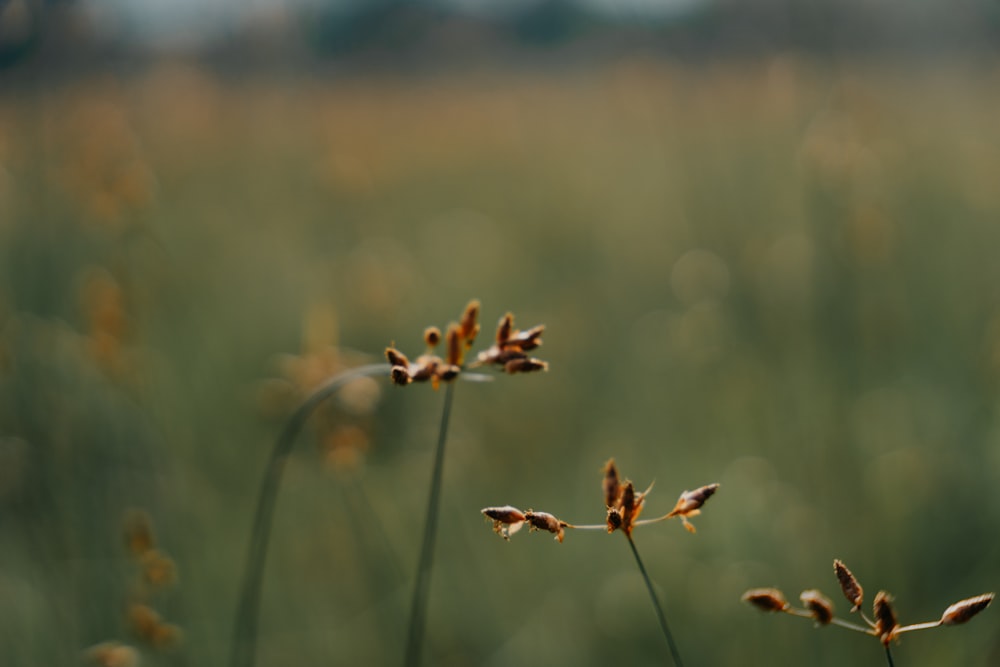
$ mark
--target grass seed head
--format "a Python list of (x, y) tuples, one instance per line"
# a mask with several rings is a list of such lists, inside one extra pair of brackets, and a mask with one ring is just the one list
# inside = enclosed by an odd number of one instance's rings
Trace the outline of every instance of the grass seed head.
[(511, 359), (504, 364), (504, 371), (509, 374), (526, 373), (548, 370), (548, 363), (534, 358), (521, 357), (521, 358)]
[(471, 300), (467, 305), (464, 311), (459, 324), (461, 337), (467, 350), (471, 348), (480, 330), (480, 326), (478, 320), (480, 309), (480, 302), (477, 300)]
[(943, 614), (941, 620), (942, 625), (955, 625), (962, 624), (966, 622), (990, 605), (994, 597), (994, 593), (988, 593), (956, 602), (947, 608)]
[(527, 520), (525, 514), (513, 506), (508, 505), (506, 506), (482, 508), (481, 512), (493, 522), (493, 530), (506, 540), (520, 529)]
[(836, 576), (846, 599), (853, 605), (851, 612), (857, 611), (861, 606), (863, 602), (863, 589), (858, 581), (844, 563), (837, 558), (834, 562), (834, 568)]
[(613, 458), (611, 458), (606, 463), (604, 467), (604, 476), (602, 484), (606, 507), (611, 508), (618, 507), (620, 500), (622, 491), (619, 474)]
[(895, 636), (895, 632), (898, 628), (898, 622), (894, 611), (891, 605), (892, 598), (886, 591), (879, 591), (876, 595), (873, 604), (873, 610), (875, 621), (875, 631), (884, 645), (887, 646)]
[(440, 329), (434, 326), (428, 326), (424, 332), (424, 339), (425, 343), (429, 349), (433, 349), (440, 343), (441, 337), (441, 333)]
[(565, 522), (561, 521), (551, 514), (543, 512), (535, 512), (530, 510), (524, 514), (531, 530), (544, 530), (553, 533), (559, 542), (563, 542), (564, 536), (564, 528), (569, 525)]
[(779, 612), (787, 610), (789, 605), (782, 592), (775, 588), (757, 588), (746, 591), (741, 598), (744, 602), (749, 603), (758, 609), (765, 612)]
[(124, 536), (126, 547), (132, 557), (138, 558), (155, 547), (156, 542), (151, 519), (146, 512), (137, 509), (127, 512), (124, 521)]
[(807, 610), (811, 613), (817, 624), (821, 626), (830, 624), (834, 617), (834, 611), (832, 601), (817, 590), (813, 589), (804, 591), (800, 595), (800, 599)]

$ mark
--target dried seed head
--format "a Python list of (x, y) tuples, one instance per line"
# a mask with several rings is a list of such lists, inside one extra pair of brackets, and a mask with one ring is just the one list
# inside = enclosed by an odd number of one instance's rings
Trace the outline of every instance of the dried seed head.
[(509, 312), (503, 316), (499, 322), (496, 334), (496, 345), (501, 348), (505, 346), (509, 339), (513, 326), (513, 314)]
[(610, 508), (617, 507), (620, 501), (621, 494), (622, 490), (618, 471), (613, 458), (610, 458), (604, 466), (604, 476), (602, 484), (606, 507)]
[(387, 347), (385, 351), (385, 355), (391, 366), (400, 366), (406, 369), (409, 365), (409, 361), (405, 355), (394, 347)]
[(781, 591), (775, 588), (757, 588), (746, 591), (742, 597), (742, 601), (747, 602), (751, 604), (762, 611), (769, 612), (779, 612), (784, 611), (790, 606)]
[(507, 345), (515, 345), (523, 351), (533, 350), (542, 344), (541, 335), (544, 333), (545, 325), (538, 325), (525, 331), (517, 331), (508, 338)]
[(436, 376), (442, 381), (448, 382), (454, 379), (460, 374), (461, 370), (460, 366), (454, 365), (442, 364), (436, 368)]
[(433, 349), (435, 347), (440, 343), (441, 337), (441, 333), (440, 329), (434, 326), (428, 326), (424, 332), (424, 339), (425, 343), (428, 347)]
[(561, 521), (551, 514), (543, 512), (535, 512), (530, 510), (524, 514), (531, 530), (545, 530), (554, 534), (556, 539), (561, 543), (564, 538), (564, 528), (569, 525), (565, 522)]
[(508, 506), (492, 507), (483, 508), (481, 511), (486, 517), (492, 520), (494, 533), (495, 532), (506, 540), (523, 526), (526, 520), (525, 514), (515, 507), (507, 505)]
[(451, 324), (448, 328), (446, 334), (447, 356), (446, 360), (449, 365), (454, 365), (459, 366), (463, 363), (464, 349), (460, 326), (456, 324)]
[(526, 358), (522, 357), (509, 360), (504, 365), (505, 372), (509, 374), (534, 372), (548, 370), (548, 363), (534, 358)]
[(607, 513), (607, 521), (608, 533), (611, 533), (623, 526), (623, 520), (621, 512), (617, 507), (609, 507)]
[(136, 667), (139, 663), (138, 652), (130, 646), (118, 642), (111, 641), (98, 644), (86, 650), (85, 654), (88, 661), (100, 667)]
[(635, 521), (641, 513), (644, 502), (645, 493), (636, 493), (632, 482), (627, 479), (622, 488), (621, 503), (622, 530), (630, 537)]
[(941, 622), (944, 625), (954, 625), (963, 624), (990, 605), (994, 597), (993, 593), (986, 594), (962, 600), (948, 607), (942, 615)]
[(835, 573), (845, 597), (853, 606), (851, 612), (857, 611), (861, 606), (863, 602), (863, 589), (858, 581), (842, 561), (837, 558), (834, 562), (834, 567)]
[(154, 590), (159, 590), (173, 585), (177, 579), (176, 565), (172, 559), (156, 549), (152, 549), (146, 552), (140, 559), (144, 581)]
[(696, 532), (695, 527), (690, 523), (688, 519), (701, 513), (701, 508), (710, 497), (715, 494), (720, 485), (716, 482), (696, 489), (692, 491), (684, 491), (680, 496), (674, 508), (667, 516), (672, 517), (676, 516), (680, 517), (685, 528), (692, 533)]
[(124, 535), (126, 547), (131, 555), (136, 558), (140, 557), (145, 553), (155, 547), (155, 538), (151, 519), (145, 511), (135, 509), (127, 512), (124, 521)]
[(828, 625), (833, 619), (834, 615), (834, 611), (832, 602), (818, 590), (813, 589), (804, 591), (800, 594), (800, 599), (807, 610), (809, 610), (818, 625)]
[(158, 626), (162, 624), (161, 616), (150, 606), (144, 604), (134, 603), (128, 609), (127, 615), (129, 625), (133, 634), (144, 641), (148, 643), (152, 644), (154, 640)]
[(411, 378), (407, 368), (399, 365), (391, 367), (390, 372), (390, 376), (394, 384), (401, 386), (405, 386), (411, 382)]
[(892, 597), (884, 591), (879, 591), (876, 595), (873, 604), (873, 610), (875, 621), (875, 626), (874, 630), (881, 640), (883, 644), (887, 646), (894, 637), (898, 624), (895, 613), (891, 605)]
[(478, 319), (480, 308), (480, 302), (477, 300), (472, 300), (467, 305), (460, 321), (460, 331), (466, 350), (471, 348), (480, 330)]

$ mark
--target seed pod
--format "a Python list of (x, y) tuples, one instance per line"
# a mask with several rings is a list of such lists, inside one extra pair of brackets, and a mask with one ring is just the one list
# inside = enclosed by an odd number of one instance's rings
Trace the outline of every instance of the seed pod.
[(622, 491), (618, 471), (613, 458), (608, 460), (604, 467), (604, 476), (602, 484), (606, 507), (610, 508), (617, 507), (619, 504)]
[(853, 606), (850, 612), (854, 612), (861, 608), (863, 601), (863, 589), (858, 581), (842, 561), (837, 558), (834, 562), (834, 570), (842, 590), (845, 597)]
[(762, 611), (769, 612), (778, 612), (785, 611), (790, 606), (781, 591), (775, 588), (757, 588), (746, 591), (740, 599), (751, 604)]
[(621, 504), (622, 530), (630, 537), (635, 522), (642, 510), (645, 494), (637, 494), (634, 489), (632, 482), (627, 480), (622, 487)]
[(440, 343), (441, 337), (441, 330), (434, 326), (428, 326), (424, 332), (424, 340), (426, 345), (430, 348), (434, 348)]
[(954, 603), (946, 609), (942, 616), (941, 621), (942, 625), (954, 625), (963, 624), (990, 605), (994, 597), (994, 593), (988, 593)]
[(480, 302), (477, 300), (472, 300), (467, 305), (460, 321), (460, 333), (465, 345), (466, 350), (471, 348), (480, 330), (478, 319), (480, 308)]
[(621, 511), (616, 507), (609, 507), (607, 513), (607, 521), (608, 533), (611, 533), (622, 527), (623, 521)]
[(525, 517), (529, 524), (531, 530), (544, 530), (555, 534), (555, 538), (561, 543), (564, 538), (564, 529), (568, 524), (557, 519), (554, 515), (543, 512), (529, 511), (525, 513)]
[(539, 339), (544, 332), (545, 325), (538, 325), (525, 331), (517, 331), (509, 337), (507, 345), (515, 345), (525, 352), (536, 348), (543, 342)]
[(525, 514), (513, 506), (508, 505), (506, 506), (482, 508), (481, 512), (493, 522), (493, 530), (506, 540), (523, 526), (526, 520)]
[(499, 322), (496, 334), (496, 342), (497, 346), (502, 348), (507, 342), (510, 336), (513, 326), (513, 314), (509, 312), (503, 316)]
[(548, 366), (547, 362), (532, 358), (520, 358), (507, 361), (504, 365), (504, 369), (508, 374), (523, 373), (547, 370)]
[(405, 386), (411, 382), (411, 378), (409, 373), (407, 367), (397, 365), (392, 367), (390, 370), (390, 376), (394, 384), (401, 386)]
[(827, 625), (833, 620), (834, 612), (832, 602), (818, 590), (812, 589), (804, 591), (800, 594), (800, 599), (807, 610), (809, 610), (818, 625)]
[(460, 327), (456, 324), (450, 324), (445, 335), (447, 350), (446, 360), (449, 365), (461, 365), (463, 361), (464, 351)]
[(385, 350), (385, 355), (391, 366), (400, 366), (405, 369), (409, 366), (409, 362), (406, 356), (401, 352), (393, 347), (387, 347)]
[(882, 641), (883, 645), (887, 646), (893, 638), (898, 625), (895, 613), (891, 605), (891, 596), (884, 591), (879, 591), (876, 595), (873, 604), (873, 611), (875, 619), (875, 631)]
[(147, 513), (141, 510), (131, 510), (126, 515), (124, 522), (124, 534), (126, 546), (130, 554), (137, 558), (155, 547), (155, 538), (151, 519)]

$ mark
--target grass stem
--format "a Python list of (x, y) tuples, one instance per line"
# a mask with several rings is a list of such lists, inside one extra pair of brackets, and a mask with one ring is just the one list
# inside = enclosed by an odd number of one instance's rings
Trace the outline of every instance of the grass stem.
[(660, 626), (669, 648), (673, 660), (676, 667), (683, 667), (683, 663), (676, 644), (669, 629), (666, 618), (655, 591), (644, 565), (631, 536), (626, 534), (629, 544), (645, 583), (648, 592), (653, 603)]
[(885, 650), (888, 667), (894, 667), (894, 663), (889, 646), (885, 644)]
[(263, 575), (276, 502), (284, 467), (291, 453), (296, 438), (311, 414), (321, 403), (347, 384), (362, 377), (388, 374), (389, 366), (383, 363), (358, 367), (335, 376), (315, 390), (299, 407), (286, 424), (274, 446), (258, 491), (258, 497), (234, 627), (230, 665), (234, 667), (251, 667), (255, 662), (257, 631)]
[(420, 664), (426, 623), (426, 613), (433, 560), (441, 493), (445, 447), (454, 391), (454, 381), (446, 384), (444, 404), (435, 456), (424, 530), (411, 607), (408, 635), (404, 664), (408, 667), (416, 667)]

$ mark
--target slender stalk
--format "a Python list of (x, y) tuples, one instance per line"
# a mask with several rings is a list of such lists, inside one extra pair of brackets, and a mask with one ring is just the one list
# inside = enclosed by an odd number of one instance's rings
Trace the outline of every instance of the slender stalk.
[(888, 667), (894, 667), (894, 662), (891, 653), (889, 645), (885, 645), (885, 650)]
[(429, 588), (433, 564), (434, 550), (442, 484), (444, 456), (447, 432), (453, 400), (455, 382), (448, 382), (445, 391), (444, 405), (435, 456), (424, 530), (412, 601), (407, 644), (404, 663), (407, 667), (417, 667), (421, 661), (422, 649), (426, 620), (426, 612)]
[(299, 407), (289, 420), (276, 442), (259, 488), (257, 503), (247, 555), (233, 635), (230, 665), (234, 667), (251, 667), (255, 662), (257, 630), (263, 574), (279, 487), (285, 464), (290, 455), (296, 438), (312, 412), (326, 399), (350, 382), (362, 377), (386, 374), (390, 367), (386, 364), (373, 364), (356, 368), (337, 375), (315, 390)]
[(647, 572), (631, 536), (626, 534), (631, 549), (643, 578), (649, 594), (654, 606), (659, 623), (663, 634), (667, 642), (673, 660), (676, 667), (683, 667), (683, 663), (677, 647), (669, 629), (666, 618)]

